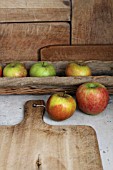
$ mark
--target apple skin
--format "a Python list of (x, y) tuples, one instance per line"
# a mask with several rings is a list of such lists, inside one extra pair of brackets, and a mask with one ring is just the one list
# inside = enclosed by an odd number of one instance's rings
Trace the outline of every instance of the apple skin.
[(76, 103), (75, 99), (71, 96), (67, 94), (61, 93), (56, 93), (52, 95), (51, 95), (47, 101), (46, 106), (46, 107), (48, 114), (51, 118), (52, 119), (56, 121), (61, 121), (66, 119), (72, 116), (76, 109)]
[(0, 64), (0, 77), (2, 77), (2, 66)]
[(87, 114), (95, 115), (101, 113), (103, 111), (104, 111), (108, 104), (109, 99), (109, 95), (107, 90), (105, 86), (99, 83), (95, 82), (90, 82), (92, 83), (85, 83), (79, 86), (76, 92), (76, 98), (78, 106), (80, 110)]
[(91, 76), (91, 68), (90, 70), (89, 66), (85, 65), (83, 65), (72, 62), (73, 63), (69, 63), (66, 67), (66, 68), (65, 72), (66, 76)]
[(4, 67), (3, 72), (3, 76), (6, 77), (26, 77), (27, 75), (27, 70), (24, 65), (25, 64), (23, 64), (19, 62), (13, 62), (8, 64)]
[(30, 76), (33, 77), (44, 77), (55, 76), (56, 75), (56, 71), (53, 65), (48, 63), (49, 62), (38, 62), (34, 64), (33, 64), (30, 69)]

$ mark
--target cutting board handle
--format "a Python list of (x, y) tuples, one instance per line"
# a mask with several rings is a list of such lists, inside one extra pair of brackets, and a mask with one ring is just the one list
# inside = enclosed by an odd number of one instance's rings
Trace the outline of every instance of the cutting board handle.
[(20, 125), (24, 126), (22, 125), (27, 126), (25, 125), (29, 126), (30, 124), (34, 124), (32, 125), (36, 127), (39, 126), (41, 125), (39, 124), (43, 125), (45, 124), (43, 120), (43, 116), (45, 111), (45, 102), (42, 100), (30, 100), (26, 102), (24, 108), (24, 118), (22, 122), (21, 121)]

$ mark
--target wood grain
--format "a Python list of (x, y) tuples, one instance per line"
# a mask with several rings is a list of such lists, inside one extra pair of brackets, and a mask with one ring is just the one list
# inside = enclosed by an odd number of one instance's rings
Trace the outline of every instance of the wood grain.
[(42, 47), (52, 44), (69, 44), (70, 34), (70, 27), (68, 23), (17, 23), (11, 24), (1, 24), (0, 27), (0, 61), (6, 61), (17, 60), (21, 61), (26, 60), (37, 60), (38, 58), (38, 50)]
[(40, 0), (31, 0), (33, 1), (27, 0), (15, 0), (17, 1), (9, 0), (10, 1), (4, 0), (5, 1), (0, 0), (0, 22), (18, 22), (43, 21), (69, 21), (70, 19), (70, 0), (48, 0), (44, 1)]
[(111, 0), (84, 0), (72, 0), (72, 23), (72, 44), (113, 44), (113, 5), (113, 1)]
[[(47, 87), (45, 88), (49, 87), (48, 88), (53, 86), (54, 87), (68, 86), (72, 86), (81, 84), (85, 82), (89, 82), (94, 81), (102, 83), (107, 86), (107, 84), (109, 88), (109, 86), (113, 86), (113, 80), (112, 76), (91, 76), (75, 77), (60, 77), (54, 76), (56, 77), (43, 77), (39, 78), (35, 77), (17, 78), (2, 78), (0, 84), (0, 88), (15, 87), (15, 88), (20, 86), (21, 87), (26, 87), (30, 86), (31, 88), (33, 87), (37, 88), (41, 86), (42, 87)], [(109, 80), (109, 85), (108, 83)]]
[(113, 76), (91, 76), (85, 77), (86, 76), (82, 77), (55, 77), (37, 78), (30, 77), (24, 78), (2, 78), (1, 82), (0, 83), (0, 94), (36, 94), (34, 93), (41, 94), (48, 94), (53, 92), (64, 91), (74, 93), (79, 85), (80, 85), (87, 82), (98, 82), (106, 86), (111, 94), (113, 94)]
[[(11, 95), (15, 94), (18, 95), (33, 94), (34, 96), (34, 94), (38, 95), (36, 94), (40, 95), (49, 94), (49, 95), (52, 94), (59, 92), (65, 92), (73, 95), (74, 94), (75, 94), (77, 89), (79, 85), (75, 85), (71, 86), (73, 85), (65, 86), (47, 86), (41, 85), (35, 86), (31, 85), (33, 86), (21, 87), (12, 87), (0, 88), (0, 95)], [(107, 90), (108, 90), (109, 94), (113, 94), (113, 85), (112, 87), (106, 86)], [(97, 81), (101, 83), (102, 83), (102, 79), (100, 80)], [(84, 81), (84, 79), (81, 84), (86, 82), (88, 81)], [(91, 79), (89, 80), (93, 82), (94, 80), (92, 81)]]
[(69, 60), (71, 61), (84, 60), (94, 60), (109, 61), (113, 61), (113, 45), (81, 45), (63, 46), (64, 45), (60, 46), (56, 45), (58, 46), (49, 46), (45, 47), (40, 50), (40, 56), (41, 60), (50, 61), (65, 61)]
[(96, 134), (94, 130), (90, 127), (86, 126), (51, 126), (44, 123), (42, 119), (43, 119), (44, 109), (43, 107), (44, 103), (43, 101), (28, 101), (25, 105), (25, 117), (23, 121), (19, 124), (14, 126), (0, 126), (0, 143), (1, 147), (0, 156), (0, 170), (16, 170), (14, 169), (21, 170), (25, 170), (23, 169), (32, 170), (40, 169), (45, 170), (51, 169), (58, 170), (82, 170), (80, 169), (89, 170), (102, 170), (102, 165), (98, 145)]

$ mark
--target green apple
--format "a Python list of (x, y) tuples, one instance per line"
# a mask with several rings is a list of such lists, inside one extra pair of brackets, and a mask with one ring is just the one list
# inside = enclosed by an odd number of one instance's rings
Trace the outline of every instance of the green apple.
[(55, 76), (56, 75), (56, 71), (53, 65), (48, 63), (49, 62), (38, 62), (34, 64), (33, 64), (30, 69), (30, 73), (29, 73), (31, 77), (42, 77)]
[(27, 75), (27, 70), (24, 65), (25, 64), (23, 64), (19, 62), (13, 62), (8, 64), (4, 67), (3, 72), (3, 76), (6, 77), (26, 77)]
[(66, 76), (91, 76), (91, 69), (88, 67), (90, 66), (74, 63), (76, 62), (71, 62), (73, 63), (69, 63), (66, 68), (65, 72)]

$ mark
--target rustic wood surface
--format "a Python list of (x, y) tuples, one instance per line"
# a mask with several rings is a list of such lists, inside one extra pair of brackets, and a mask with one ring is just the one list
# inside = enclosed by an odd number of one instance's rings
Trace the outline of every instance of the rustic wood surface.
[(0, 82), (0, 88), (13, 87), (11, 88), (16, 87), (14, 88), (19, 87), (26, 87), (31, 86), (29, 87), (34, 88), (38, 87), (37, 88), (41, 86), (42, 87), (58, 87), (67, 86), (67, 87), (70, 86), (79, 85), (85, 82), (90, 82), (94, 81), (99, 82), (109, 87), (112, 86), (113, 86), (113, 77), (111, 76), (85, 76), (81, 77), (83, 76), (77, 77), (61, 77), (56, 76), (52, 77), (43, 77), (39, 78), (35, 77), (17, 78), (2, 78)]
[(44, 1), (40, 0), (31, 0), (33, 1), (27, 0), (15, 0), (17, 1), (9, 0), (10, 1), (4, 0), (5, 1), (0, 0), (0, 22), (15, 22), (38, 21), (69, 21), (70, 19), (70, 0), (48, 0)]
[(0, 62), (14, 60), (21, 60), (19, 61), (28, 60), (37, 60), (38, 58), (38, 51), (40, 48), (50, 44), (69, 44), (70, 40), (70, 27), (68, 23), (62, 23), (58, 22), (60, 23), (29, 23), (1, 24), (0, 27)]
[(90, 76), (86, 77), (55, 77), (37, 78), (30, 77), (22, 78), (2, 78), (0, 84), (0, 94), (48, 94), (57, 92), (62, 91), (70, 92), (71, 93), (75, 93), (78, 86), (84, 83), (89, 82), (98, 82), (106, 86), (110, 94), (113, 94), (113, 76)]
[(109, 60), (113, 61), (113, 45), (76, 45), (68, 46), (64, 45), (66, 46), (49, 46), (45, 47), (40, 50), (40, 56), (41, 60), (49, 61), (61, 61), (66, 60), (70, 61), (74, 60), (96, 60), (111, 61)]
[[(102, 165), (98, 145), (96, 134), (94, 130), (90, 127), (86, 126), (53, 126), (45, 124), (42, 119), (44, 112), (44, 107), (43, 109), (44, 101), (28, 101), (25, 105), (25, 117), (23, 121), (19, 124), (14, 126), (0, 126), (0, 143), (1, 147), (0, 158), (0, 170), (16, 170), (14, 169), (21, 170), (27, 169), (30, 170), (34, 170), (38, 169), (45, 170), (51, 169), (58, 170), (82, 170), (80, 169), (89, 170), (102, 170)], [(42, 106), (32, 107), (37, 105), (42, 105)]]
[[(65, 73), (65, 69), (67, 64), (71, 62), (70, 61), (66, 61), (48, 62), (51, 63), (55, 66), (57, 74), (57, 76), (51, 77), (40, 77), (42, 78), (36, 77), (14, 78), (0, 77), (0, 94), (46, 94), (53, 93), (61, 91), (66, 91), (71, 93), (75, 93), (78, 86), (86, 82), (97, 82), (101, 83), (106, 86), (110, 94), (113, 94), (113, 61), (93, 61), (89, 60), (91, 61), (78, 61), (78, 63), (87, 65), (91, 68), (92, 72), (92, 76), (82, 77), (66, 77)], [(32, 62), (33, 61), (26, 62), (24, 61), (25, 66), (28, 70), (28, 73), (32, 64), (36, 63), (36, 61)], [(5, 66), (5, 63), (2, 65)]]
[(113, 44), (113, 0), (90, 0), (72, 0), (72, 44)]
[[(56, 86), (47, 86), (39, 85), (39, 86), (19, 87), (12, 87), (0, 88), (0, 95), (11, 95), (15, 94), (22, 95), (27, 94), (31, 94), (35, 95), (34, 94), (38, 95), (51, 94), (58, 92), (64, 92), (72, 94), (72, 95), (75, 94), (78, 87), (78, 85), (70, 86), (64, 86), (60, 87)], [(107, 87), (107, 89), (109, 93), (109, 94), (113, 94), (113, 87)], [(97, 81), (100, 82), (101, 84), (101, 81)], [(84, 81), (83, 82), (84, 84)]]

